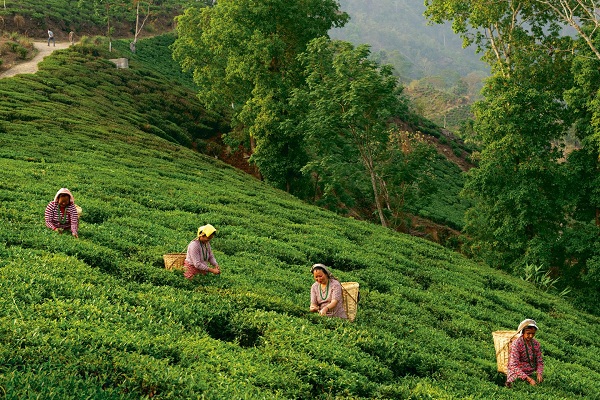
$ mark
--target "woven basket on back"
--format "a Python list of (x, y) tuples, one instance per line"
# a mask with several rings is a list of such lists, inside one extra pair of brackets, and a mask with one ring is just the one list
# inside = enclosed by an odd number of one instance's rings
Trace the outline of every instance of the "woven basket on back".
[(79, 205), (75, 205), (77, 212), (78, 219), (81, 218), (82, 213), (82, 209)]
[(359, 297), (359, 284), (356, 282), (343, 282), (342, 284), (343, 303), (346, 313), (348, 317), (349, 321), (353, 322), (356, 316)]
[(493, 331), (492, 334), (496, 353), (497, 367), (499, 372), (506, 374), (510, 350), (510, 345), (516, 337), (518, 332), (514, 331)]
[(164, 254), (163, 256), (165, 267), (168, 270), (179, 269), (183, 269), (184, 261), (186, 257), (186, 253), (171, 253), (167, 254)]

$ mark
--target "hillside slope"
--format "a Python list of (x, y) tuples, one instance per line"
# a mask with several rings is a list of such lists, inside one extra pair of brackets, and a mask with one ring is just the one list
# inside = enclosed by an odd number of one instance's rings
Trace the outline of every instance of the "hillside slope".
[(474, 48), (463, 49), (461, 39), (453, 33), (450, 24), (440, 25), (429, 25), (423, 14), (426, 9), (423, 1), (401, 0), (340, 0), (341, 9), (349, 14), (351, 19), (343, 28), (333, 29), (330, 34), (337, 39), (346, 40), (356, 44), (369, 43), (375, 55), (381, 52), (386, 62), (394, 65), (397, 71), (406, 82), (429, 76), (443, 76), (449, 79), (465, 76), (473, 72), (485, 72), (489, 69), (480, 59), (480, 55), (476, 54)]
[(382, 63), (393, 65), (397, 74), (407, 87), (406, 93), (411, 99), (418, 113), (465, 139), (464, 124), (472, 118), (470, 107), (478, 98), (485, 77), (489, 76), (489, 67), (480, 58), (473, 47), (463, 48), (462, 39), (452, 31), (450, 24), (429, 24), (424, 15), (426, 8), (423, 1), (393, 0), (340, 0), (341, 8), (350, 14), (351, 19), (343, 28), (331, 29), (331, 35), (335, 38), (349, 41), (356, 44), (368, 43), (371, 47), (374, 57)]
[[(600, 391), (600, 320), (573, 308), (563, 299), (540, 291), (524, 281), (472, 262), (440, 246), (373, 225), (341, 217), (303, 203), (230, 167), (179, 144), (192, 142), (206, 128), (189, 89), (138, 60), (127, 70), (118, 70), (92, 47), (58, 51), (41, 63), (37, 74), (0, 79), (0, 293), (5, 305), (0, 310), (0, 386), (5, 398), (79, 399), (84, 398), (284, 398), (288, 399), (365, 398), (457, 398), (532, 399), (597, 398)], [(538, 337), (545, 351), (546, 375), (542, 386), (506, 389), (496, 367), (491, 331), (514, 328), (525, 317), (535, 318), (541, 327)], [(356, 323), (326, 319), (308, 313), (311, 263), (329, 264), (341, 280), (360, 282), (361, 299)], [(212, 223), (219, 231), (212, 244), (224, 274), (186, 281), (180, 273), (164, 270), (162, 254), (184, 250), (199, 224)], [(59, 187), (70, 187), (83, 211), (79, 239), (53, 233), (43, 226), (43, 209)]]

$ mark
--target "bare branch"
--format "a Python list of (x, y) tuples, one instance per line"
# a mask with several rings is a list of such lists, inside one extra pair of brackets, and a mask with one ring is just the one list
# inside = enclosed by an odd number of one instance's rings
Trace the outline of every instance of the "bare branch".
[[(596, 57), (600, 60), (600, 51), (594, 43), (594, 39), (596, 32), (600, 26), (600, 15), (599, 13), (600, 5), (597, 0), (535, 0), (540, 4), (547, 6), (551, 10), (566, 23), (575, 29), (581, 38), (583, 38)], [(591, 33), (586, 33), (583, 28), (587, 24), (593, 27)]]

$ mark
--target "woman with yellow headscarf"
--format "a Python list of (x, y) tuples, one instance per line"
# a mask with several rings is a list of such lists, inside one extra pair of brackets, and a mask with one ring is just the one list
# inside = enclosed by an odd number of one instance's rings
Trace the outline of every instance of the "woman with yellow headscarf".
[(200, 274), (205, 275), (209, 272), (216, 275), (221, 273), (220, 267), (215, 258), (209, 242), (214, 236), (216, 230), (212, 225), (208, 224), (198, 228), (197, 236), (188, 246), (184, 266), (185, 267), (184, 276), (187, 279), (192, 279), (195, 275)]

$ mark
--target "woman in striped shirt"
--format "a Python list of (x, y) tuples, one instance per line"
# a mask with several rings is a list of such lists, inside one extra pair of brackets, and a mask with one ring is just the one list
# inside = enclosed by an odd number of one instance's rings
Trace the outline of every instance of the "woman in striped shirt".
[(62, 234), (65, 231), (69, 231), (74, 237), (78, 238), (78, 213), (75, 205), (74, 198), (70, 191), (66, 188), (61, 188), (56, 194), (53, 201), (48, 204), (45, 211), (45, 222), (47, 227)]

